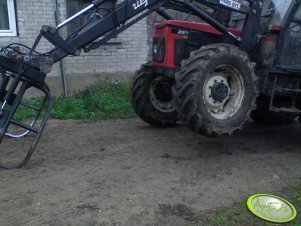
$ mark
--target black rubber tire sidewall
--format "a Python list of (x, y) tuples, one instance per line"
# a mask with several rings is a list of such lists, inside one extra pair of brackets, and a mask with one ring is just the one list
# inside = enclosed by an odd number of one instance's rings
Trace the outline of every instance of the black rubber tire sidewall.
[[(198, 110), (203, 118), (204, 128), (209, 128), (209, 131), (204, 131), (210, 135), (216, 135), (210, 132), (221, 134), (226, 133), (231, 128), (238, 128), (241, 126), (241, 122), (246, 120), (251, 109), (250, 103), (252, 103), (255, 95), (255, 91), (253, 87), (252, 76), (252, 71), (243, 60), (235, 55), (218, 54), (213, 60), (213, 58), (206, 64), (202, 66), (202, 71), (204, 72), (204, 76), (199, 76), (200, 88), (200, 95), (198, 98)], [(203, 86), (200, 85), (205, 83), (208, 76), (208, 72), (213, 72), (216, 67), (222, 65), (228, 65), (234, 67), (238, 70), (241, 75), (243, 81), (244, 89), (244, 95), (241, 106), (239, 111), (234, 114), (231, 118), (223, 120), (216, 119), (208, 112), (207, 107), (204, 102), (203, 90)], [(231, 133), (235, 131), (230, 131)]]
[[(192, 53), (190, 57), (182, 63), (182, 67), (180, 72), (176, 73), (176, 83), (173, 89), (175, 101), (175, 105), (178, 112), (179, 118), (187, 127), (196, 132), (208, 136), (216, 136), (226, 134), (230, 135), (234, 132), (241, 129), (244, 124), (249, 120), (251, 112), (255, 109), (256, 105), (255, 101), (258, 94), (257, 87), (257, 80), (254, 71), (254, 66), (250, 61), (248, 55), (237, 47), (229, 44), (214, 44), (203, 47), (199, 50)], [(228, 65), (235, 68), (240, 72), (244, 88), (244, 94), (240, 108), (237, 112), (228, 119), (218, 119), (210, 114), (204, 101), (204, 97), (203, 88), (206, 80), (210, 72), (213, 72), (217, 67), (222, 65)]]
[(140, 70), (136, 72), (136, 75), (133, 81), (131, 91), (131, 98), (133, 107), (136, 114), (144, 121), (154, 126), (159, 127), (174, 126), (178, 119), (177, 114), (175, 110), (171, 112), (163, 112), (158, 110), (153, 104), (150, 97), (150, 87), (152, 83), (157, 77), (162, 76), (155, 74), (153, 74), (148, 66), (142, 66)]

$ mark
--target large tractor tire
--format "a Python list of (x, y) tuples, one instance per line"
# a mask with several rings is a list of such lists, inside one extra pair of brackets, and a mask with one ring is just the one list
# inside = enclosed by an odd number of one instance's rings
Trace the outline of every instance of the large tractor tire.
[(172, 90), (173, 80), (156, 74), (152, 73), (150, 66), (146, 65), (143, 65), (140, 70), (138, 70), (134, 79), (131, 90), (132, 102), (133, 107), (136, 114), (144, 121), (154, 126), (159, 127), (163, 127), (172, 126), (176, 124), (177, 120), (177, 114), (173, 102)]
[(298, 116), (298, 114), (297, 113), (279, 112), (275, 112), (269, 111), (270, 98), (265, 96), (261, 96), (257, 98), (257, 106), (256, 110), (251, 113), (251, 117), (256, 123), (264, 125), (288, 125), (293, 123)]
[(254, 65), (249, 59), (248, 55), (237, 47), (229, 44), (214, 44), (202, 47), (200, 50), (192, 53), (190, 57), (182, 63), (181, 71), (176, 74), (176, 83), (173, 88), (176, 109), (180, 120), (190, 129), (200, 134), (208, 136), (230, 135), (237, 130), (241, 130), (243, 126), (250, 118), (250, 113), (256, 108), (256, 98), (258, 94), (257, 87), (257, 80), (254, 71)]

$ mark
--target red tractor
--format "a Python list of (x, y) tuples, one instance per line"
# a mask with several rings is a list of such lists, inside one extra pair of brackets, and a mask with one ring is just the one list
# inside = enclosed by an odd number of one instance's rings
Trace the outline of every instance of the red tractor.
[[(0, 168), (8, 169), (22, 167), (28, 162), (38, 143), (51, 112), (52, 100), (51, 94), (45, 80), (53, 65), (69, 55), (78, 56), (83, 51), (88, 52), (97, 48), (150, 14), (155, 12), (167, 20), (156, 27), (153, 44), (153, 61), (143, 66), (138, 72), (133, 82), (132, 95), (134, 109), (141, 119), (155, 126), (172, 126), (179, 120), (194, 131), (207, 136), (230, 134), (240, 129), (252, 116), (256, 121), (268, 123), (290, 123), (301, 113), (301, 2), (297, 0), (148, 0), (126, 0), (118, 4), (113, 0), (94, 0), (90, 5), (55, 27), (44, 25), (32, 46), (13, 43), (0, 49), (0, 143), (10, 137), (14, 137), (14, 142), (22, 141), (29, 136), (30, 141), (21, 155), (12, 156), (12, 152), (4, 147), (0, 151), (5, 156), (0, 158)], [(91, 19), (65, 38), (60, 36), (60, 30), (76, 19), (85, 16)], [(35, 89), (44, 94), (44, 99), (40, 104), (30, 105), (23, 101), (25, 94), (31, 89)], [(18, 120), (14, 116), (21, 105), (37, 112), (30, 123)], [(169, 10), (174, 10), (197, 17), (205, 23), (177, 21), (170, 15)], [(47, 52), (41, 53), (36, 50), (42, 38), (46, 38), (54, 47)]]
[[(213, 6), (220, 5), (227, 5), (232, 11), (224, 10), (225, 17), (217, 19), (216, 25), (206, 19), (207, 23), (199, 23), (170, 20), (160, 23), (156, 27), (153, 39), (153, 59), (151, 63), (143, 65), (134, 78), (132, 89), (132, 100), (135, 111), (142, 120), (154, 126), (172, 126), (179, 120), (192, 130), (205, 136), (215, 136), (232, 133), (242, 129), (243, 125), (252, 117), (256, 122), (268, 124), (287, 124), (293, 122), (301, 113), (301, 79), (300, 75), (301, 65), (301, 2), (292, 0), (287, 1), (279, 0), (253, 1), (221, 1), (205, 1)], [(218, 29), (217, 23), (226, 24), (227, 30)], [(194, 12), (199, 12), (202, 8), (196, 7)]]

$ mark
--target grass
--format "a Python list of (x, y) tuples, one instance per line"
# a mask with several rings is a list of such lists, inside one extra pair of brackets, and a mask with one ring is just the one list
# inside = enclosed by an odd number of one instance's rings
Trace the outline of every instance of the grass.
[[(242, 225), (249, 226), (247, 225), (254, 226), (261, 226), (278, 225), (280, 224), (276, 224), (265, 222), (259, 219), (254, 216), (247, 210), (245, 206), (245, 202), (243, 203), (235, 203), (232, 207), (218, 210), (218, 211), (212, 213), (212, 214), (209, 218), (214, 225), (221, 226), (225, 226), (230, 225), (228, 226)], [(284, 225), (297, 226), (301, 226), (301, 218), (300, 213), (301, 209), (300, 200), (299, 202), (297, 197), (301, 197), (301, 191), (299, 186), (299, 192), (298, 190), (297, 196), (293, 195), (289, 197), (285, 197), (294, 204), (297, 210), (298, 214), (294, 221), (290, 222), (286, 224), (281, 224)]]
[[(169, 215), (161, 212), (161, 213), (165, 218), (163, 225), (170, 225), (168, 221), (171, 215), (174, 217), (180, 217), (181, 223), (176, 225), (183, 226), (204, 226), (202, 225), (211, 226), (272, 226), (281, 225), (266, 222), (256, 217), (250, 213), (246, 206), (246, 202), (244, 201), (242, 202), (238, 202), (229, 207), (221, 207), (215, 210), (210, 210), (195, 212), (193, 210), (185, 211), (190, 213), (180, 215), (170, 211)], [(297, 211), (297, 216), (294, 221), (284, 224), (280, 224), (287, 226), (301, 226), (301, 185), (299, 186), (294, 186), (284, 189), (277, 194), (276, 195), (283, 197), (292, 203), (296, 207)], [(158, 224), (162, 226), (162, 218), (159, 217)]]
[[(130, 102), (130, 88), (128, 83), (123, 82), (116, 84), (104, 84), (99, 86), (91, 87), (91, 88), (67, 98), (53, 98), (53, 109), (51, 113), (51, 118), (65, 120), (69, 119), (82, 120), (95, 120), (97, 121), (109, 119), (122, 119), (135, 117)], [(22, 120), (31, 119), (34, 115), (34, 111), (30, 109), (20, 106), (14, 118), (18, 120)], [(26, 103), (37, 106), (41, 100), (39, 97), (26, 100)]]
[[(247, 226), (267, 226), (278, 225), (280, 224), (275, 224), (262, 221), (264, 220), (259, 219), (251, 214), (246, 207), (245, 201), (240, 203), (236, 203), (231, 206), (232, 207), (222, 208), (218, 210), (210, 211), (204, 213), (197, 217), (197, 219), (204, 218), (209, 225), (224, 226), (238, 226), (242, 225)], [(301, 226), (301, 186), (293, 186), (284, 190), (279, 192), (279, 196), (281, 196), (285, 198), (289, 201), (296, 207), (297, 211), (297, 216), (294, 221), (284, 224), (280, 225), (294, 226)], [(197, 224), (191, 224), (194, 225), (199, 225)]]

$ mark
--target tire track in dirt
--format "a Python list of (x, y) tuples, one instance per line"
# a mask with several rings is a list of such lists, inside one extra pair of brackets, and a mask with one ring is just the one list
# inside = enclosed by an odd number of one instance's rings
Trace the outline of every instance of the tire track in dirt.
[[(197, 135), (180, 126), (168, 129), (158, 129), (150, 127), (137, 119), (92, 124), (73, 121), (50, 121), (39, 146), (28, 166), (20, 170), (0, 170), (0, 225), (130, 225), (153, 225), (157, 223), (160, 206), (172, 206), (186, 207), (196, 211), (214, 208), (220, 205), (230, 205), (235, 201), (244, 201), (249, 194), (264, 192), (273, 193), (289, 185), (301, 181), (301, 128), (297, 125), (286, 127), (261, 127), (250, 124), (246, 130), (232, 137), (208, 138)], [(21, 148), (14, 143), (12, 148)]]

